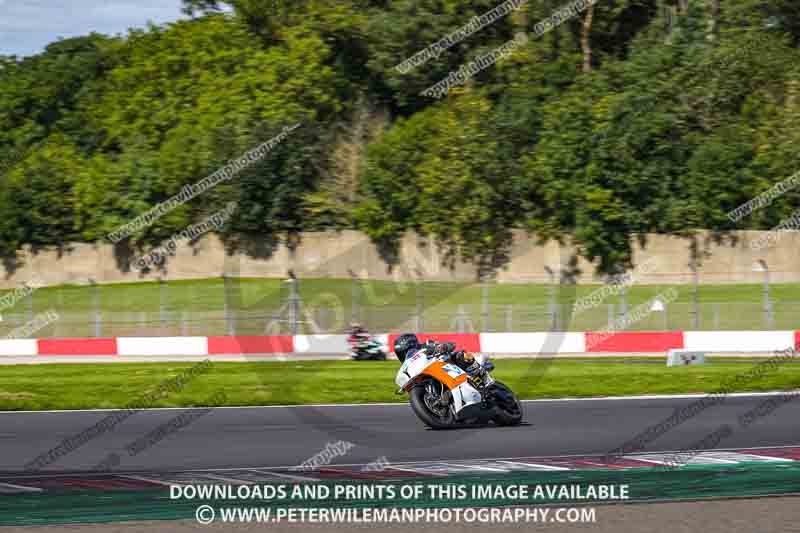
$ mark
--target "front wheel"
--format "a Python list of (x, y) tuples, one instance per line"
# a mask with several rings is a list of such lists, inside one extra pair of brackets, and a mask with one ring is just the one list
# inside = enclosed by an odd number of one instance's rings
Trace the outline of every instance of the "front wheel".
[(492, 419), (498, 426), (513, 426), (518, 425), (522, 422), (523, 416), (522, 407), (512, 390), (500, 382), (496, 382), (491, 386), (497, 413)]
[(425, 424), (433, 429), (447, 429), (455, 426), (455, 418), (452, 413), (449, 403), (446, 399), (445, 388), (443, 384), (434, 380), (428, 380), (423, 383), (417, 385), (412, 388), (410, 392), (410, 403), (413, 411)]

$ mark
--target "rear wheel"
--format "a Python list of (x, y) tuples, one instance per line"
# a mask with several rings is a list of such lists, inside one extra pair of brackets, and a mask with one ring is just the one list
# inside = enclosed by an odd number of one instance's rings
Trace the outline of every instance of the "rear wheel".
[(522, 422), (523, 416), (521, 404), (511, 389), (499, 382), (495, 382), (491, 387), (497, 412), (493, 419), (495, 423), (501, 426), (511, 426), (518, 425)]
[(421, 383), (412, 388), (410, 392), (410, 403), (413, 411), (424, 423), (433, 429), (446, 429), (455, 426), (455, 418), (450, 407), (449, 392), (442, 383), (431, 379)]

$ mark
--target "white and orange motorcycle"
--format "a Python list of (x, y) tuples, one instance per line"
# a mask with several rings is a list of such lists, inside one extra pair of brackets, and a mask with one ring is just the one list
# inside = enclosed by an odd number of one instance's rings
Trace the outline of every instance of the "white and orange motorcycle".
[(474, 354), (475, 359), (482, 370), (471, 375), (449, 361), (448, 355), (431, 355), (421, 351), (406, 359), (398, 371), (395, 382), (400, 388), (399, 393), (408, 393), (413, 411), (425, 424), (433, 429), (447, 429), (464, 425), (492, 421), (498, 425), (509, 426), (521, 424), (523, 416), (521, 404), (512, 391), (505, 385), (493, 379), (489, 372), (495, 367), (484, 354)]

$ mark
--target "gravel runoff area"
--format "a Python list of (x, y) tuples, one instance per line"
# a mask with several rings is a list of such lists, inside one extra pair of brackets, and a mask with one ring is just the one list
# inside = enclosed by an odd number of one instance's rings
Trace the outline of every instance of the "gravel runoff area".
[(33, 527), (0, 527), (0, 531), (26, 533), (154, 533), (166, 531), (173, 533), (204, 532), (245, 532), (268, 531), (272, 533), (347, 533), (355, 530), (400, 533), (411, 531), (418, 533), (438, 533), (445, 531), (456, 533), (489, 530), (493, 533), (519, 532), (596, 533), (778, 533), (800, 530), (800, 496), (745, 499), (711, 500), (690, 502), (600, 505), (595, 507), (597, 520), (594, 524), (481, 524), (333, 525), (296, 524), (270, 525), (251, 524), (233, 525), (228, 524), (200, 525), (192, 521), (158, 521), (105, 524)]

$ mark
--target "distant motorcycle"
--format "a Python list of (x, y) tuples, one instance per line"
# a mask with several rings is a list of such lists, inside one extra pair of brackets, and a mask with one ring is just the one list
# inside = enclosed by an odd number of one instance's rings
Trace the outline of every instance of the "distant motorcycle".
[(507, 386), (493, 379), (489, 372), (495, 368), (485, 355), (476, 354), (475, 359), (480, 366), (480, 371), (471, 376), (455, 364), (450, 363), (447, 355), (429, 355), (421, 351), (404, 361), (397, 374), (395, 382), (400, 388), (399, 393), (409, 393), (411, 408), (421, 421), (433, 429), (446, 429), (466, 424), (492, 421), (501, 426), (519, 425), (523, 418), (521, 403)]
[(352, 337), (348, 340), (351, 346), (351, 359), (356, 360), (386, 360), (386, 350), (380, 342), (371, 337)]

